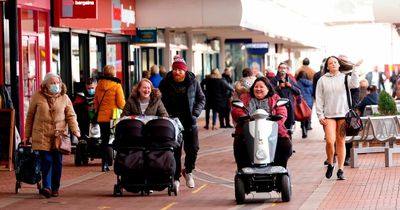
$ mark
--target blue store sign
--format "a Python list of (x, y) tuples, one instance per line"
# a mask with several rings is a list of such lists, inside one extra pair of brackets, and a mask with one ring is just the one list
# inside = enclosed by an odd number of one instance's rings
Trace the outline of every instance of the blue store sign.
[(269, 43), (250, 43), (245, 45), (246, 48), (248, 53), (250, 54), (263, 55), (268, 52)]
[(145, 29), (137, 28), (136, 32), (135, 41), (137, 43), (157, 43), (157, 29)]

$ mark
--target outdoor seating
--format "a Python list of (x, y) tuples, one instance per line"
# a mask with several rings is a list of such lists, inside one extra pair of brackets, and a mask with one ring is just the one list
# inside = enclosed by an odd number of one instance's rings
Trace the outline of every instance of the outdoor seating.
[(385, 152), (385, 166), (389, 167), (393, 165), (393, 153), (400, 153), (400, 147), (396, 145), (400, 138), (400, 119), (396, 116), (376, 116), (372, 117), (360, 117), (364, 125), (364, 129), (360, 131), (358, 135), (348, 138), (347, 142), (353, 142), (353, 147), (350, 151), (350, 165), (352, 168), (357, 167), (358, 158), (358, 154), (374, 153)]

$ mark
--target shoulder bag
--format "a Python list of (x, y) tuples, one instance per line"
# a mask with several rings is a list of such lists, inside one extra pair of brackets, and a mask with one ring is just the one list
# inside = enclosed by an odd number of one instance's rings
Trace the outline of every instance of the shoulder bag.
[(299, 95), (296, 100), (294, 104), (294, 110), (295, 120), (298, 121), (302, 121), (309, 120), (311, 117), (312, 111), (302, 96), (303, 95)]
[(350, 91), (348, 87), (347, 81), (348, 75), (346, 75), (345, 78), (345, 85), (347, 100), (349, 108), (349, 111), (346, 113), (345, 118), (346, 132), (346, 136), (354, 136), (358, 134), (360, 130), (364, 129), (363, 128), (363, 125), (359, 115), (358, 114), (353, 108), (350, 96)]
[[(52, 150), (55, 150), (60, 152), (63, 154), (67, 155), (71, 154), (71, 141), (69, 135), (65, 134), (65, 130), (57, 130), (56, 128), (55, 132), (55, 136), (52, 139), (51, 146), (52, 144)], [(54, 120), (55, 119), (54, 116), (52, 116), (50, 117)], [(53, 120), (53, 125), (56, 126), (54, 121)], [(51, 109), (50, 105), (49, 103), (49, 108)], [(53, 115), (51, 111), (51, 115)]]
[(105, 95), (108, 90), (106, 90), (103, 95), (98, 107), (97, 108), (97, 109), (94, 115), (93, 116), (92, 120), (91, 118), (91, 123), (96, 124), (98, 124), (98, 116), (100, 108), (100, 104), (101, 105)]

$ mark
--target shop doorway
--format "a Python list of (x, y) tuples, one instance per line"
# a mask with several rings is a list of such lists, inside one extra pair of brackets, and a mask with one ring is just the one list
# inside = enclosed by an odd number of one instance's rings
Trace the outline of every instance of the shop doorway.
[(21, 74), (22, 76), (23, 98), (20, 100), (24, 102), (23, 106), (23, 110), (24, 116), (26, 116), (31, 100), (32, 95), (39, 89), (40, 83), (39, 85), (40, 80), (39, 65), (38, 67), (39, 62), (38, 37), (33, 35), (23, 35), (21, 41), (21, 47), (22, 45), (21, 53), (22, 57), (21, 62)]

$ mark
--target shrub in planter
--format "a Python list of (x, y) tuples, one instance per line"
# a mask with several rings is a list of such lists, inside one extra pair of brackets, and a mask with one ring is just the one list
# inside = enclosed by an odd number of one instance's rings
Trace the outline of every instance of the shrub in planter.
[(380, 114), (384, 116), (389, 115), (396, 115), (397, 111), (396, 105), (395, 101), (390, 94), (385, 91), (383, 91), (379, 94), (378, 105), (378, 110)]

